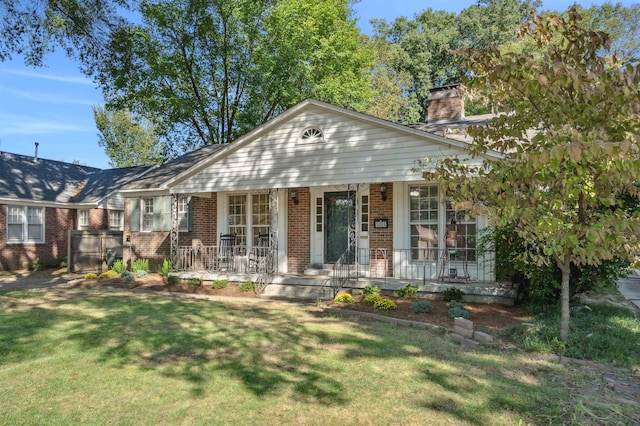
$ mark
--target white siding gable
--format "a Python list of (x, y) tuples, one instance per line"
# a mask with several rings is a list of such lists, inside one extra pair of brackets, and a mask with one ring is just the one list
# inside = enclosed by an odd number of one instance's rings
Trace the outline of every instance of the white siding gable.
[[(171, 192), (186, 193), (263, 189), (279, 187), (316, 186), (361, 183), (422, 180), (421, 174), (411, 171), (417, 160), (429, 157), (434, 159), (455, 156), (467, 157), (463, 149), (455, 146), (449, 146), (426, 133), (424, 138), (410, 130), (406, 132), (381, 124), (316, 106), (310, 105), (251, 140), (242, 141), (235, 150), (231, 149), (212, 164), (196, 173), (178, 181)], [(301, 132), (311, 126), (319, 128), (324, 134), (324, 141), (310, 144), (299, 143)]]

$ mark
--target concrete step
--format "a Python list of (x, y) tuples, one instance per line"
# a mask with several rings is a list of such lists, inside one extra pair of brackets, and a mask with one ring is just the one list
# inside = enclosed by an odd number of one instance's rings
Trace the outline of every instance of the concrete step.
[(267, 285), (261, 297), (272, 298), (295, 299), (300, 300), (316, 300), (320, 299), (324, 300), (332, 298), (332, 289), (329, 287), (291, 285), (273, 283), (268, 285)]

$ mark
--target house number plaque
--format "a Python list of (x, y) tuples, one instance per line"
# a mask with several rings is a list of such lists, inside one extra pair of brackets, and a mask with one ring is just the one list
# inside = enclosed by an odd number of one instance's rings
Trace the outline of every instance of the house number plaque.
[(384, 229), (388, 228), (388, 219), (386, 218), (377, 218), (379, 219), (374, 219), (374, 228), (379, 228)]

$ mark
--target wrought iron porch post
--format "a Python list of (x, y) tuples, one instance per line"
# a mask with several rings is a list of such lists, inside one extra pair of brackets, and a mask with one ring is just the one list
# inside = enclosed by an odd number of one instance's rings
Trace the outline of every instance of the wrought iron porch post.
[(278, 200), (279, 194), (279, 190), (276, 188), (271, 188), (269, 191), (270, 215), (270, 233), (269, 231), (270, 239), (270, 251), (275, 254), (273, 270), (276, 271), (278, 270), (278, 213), (279, 204)]

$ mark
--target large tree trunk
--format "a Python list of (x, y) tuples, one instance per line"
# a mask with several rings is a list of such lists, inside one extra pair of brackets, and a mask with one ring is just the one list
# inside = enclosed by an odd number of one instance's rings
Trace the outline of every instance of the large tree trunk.
[(560, 341), (566, 342), (568, 338), (570, 317), (570, 307), (569, 303), (570, 295), (570, 274), (571, 270), (570, 268), (571, 264), (569, 256), (566, 256), (562, 259), (556, 256), (556, 262), (562, 274), (561, 283), (561, 317), (559, 333), (559, 337)]

